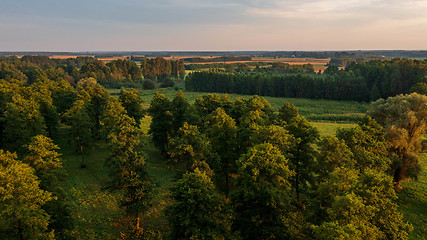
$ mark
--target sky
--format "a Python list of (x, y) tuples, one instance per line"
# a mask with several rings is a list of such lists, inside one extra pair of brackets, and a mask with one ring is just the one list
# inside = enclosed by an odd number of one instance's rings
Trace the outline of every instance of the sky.
[(261, 50), (271, 51), (362, 50), (391, 50), (396, 49), (427, 50), (427, 0), (0, 0), (0, 51), (216, 51)]

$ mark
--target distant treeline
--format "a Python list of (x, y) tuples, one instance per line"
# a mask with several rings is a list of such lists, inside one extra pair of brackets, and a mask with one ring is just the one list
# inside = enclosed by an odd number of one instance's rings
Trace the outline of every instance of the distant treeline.
[(182, 61), (168, 61), (162, 58), (148, 59), (142, 59), (141, 63), (142, 68), (137, 65), (134, 61), (124, 60), (114, 60), (107, 63), (91, 57), (82, 57), (63, 59), (52, 59), (47, 56), (23, 56), (22, 58), (12, 57), (0, 57), (0, 79), (13, 79), (30, 82), (30, 84), (39, 78), (46, 78), (54, 80), (61, 78), (66, 80), (71, 84), (76, 85), (80, 79), (92, 77), (105, 87), (115, 88), (119, 88), (123, 86), (131, 87), (146, 88), (150, 89), (154, 88), (156, 80), (160, 85), (167, 86), (171, 86), (175, 83), (173, 79), (182, 78), (185, 76), (185, 69)]
[(243, 63), (219, 63), (197, 64), (189, 64), (185, 65), (185, 70), (192, 70), (209, 69), (211, 70), (220, 69), (226, 72), (240, 72), (245, 71), (252, 70), (259, 72), (264, 72), (287, 73), (302, 73), (300, 72), (309, 73), (314, 73), (314, 69), (313, 65), (309, 64), (299, 65), (291, 65), (287, 63), (275, 62), (247, 62)]
[(163, 78), (171, 76), (178, 78), (185, 78), (185, 69), (183, 61), (179, 60), (166, 60), (160, 57), (158, 57), (153, 59), (149, 59), (145, 58), (141, 60), (142, 73), (145, 77), (150, 79)]
[(211, 69), (218, 69), (233, 70), (241, 68), (245, 68), (250, 69), (250, 66), (267, 66), (273, 64), (269, 62), (255, 62), (235, 63), (225, 63), (217, 62), (219, 63), (214, 63), (194, 64), (186, 64), (185, 67), (186, 70), (190, 70)]
[(218, 62), (237, 61), (250, 61), (253, 59), (249, 56), (225, 56), (223, 57), (219, 57), (205, 58), (195, 57), (191, 58), (187, 58), (181, 59), (185, 62), (197, 63), (210, 62)]
[[(55, 55), (64, 56), (87, 56), (89, 55), (98, 57), (115, 56), (113, 57), (132, 56), (143, 56), (151, 58), (159, 57), (182, 56), (186, 56), (190, 58), (192, 56), (248, 56), (255, 57), (253, 56), (264, 57), (290, 57), (313, 58), (331, 58), (350, 57), (355, 58), (363, 56), (366, 57), (389, 57), (396, 58), (394, 57), (405, 58), (427, 58), (427, 50), (367, 50), (369, 51), (361, 50), (354, 50), (352, 51), (224, 51), (220, 52), (216, 51), (166, 51), (158, 52), (131, 51), (121, 52), (117, 51), (111, 52), (0, 52), (0, 56), (5, 56), (16, 55), (20, 56), (24, 55), (45, 56), (51, 56)], [(138, 59), (134, 61), (139, 61), (142, 59)]]
[(189, 75), (186, 79), (186, 89), (192, 91), (231, 93), (246, 94), (250, 95), (254, 94), (266, 96), (281, 97), (339, 100), (371, 101), (380, 98), (385, 98), (403, 93), (408, 93), (415, 84), (422, 82), (427, 82), (427, 61), (404, 59), (394, 59), (390, 61), (371, 61), (359, 64), (352, 64), (344, 70), (340, 70), (335, 66), (328, 67), (323, 75), (308, 74), (310, 70), (299, 71), (301, 73), (286, 73), (285, 68), (282, 74), (270, 70), (275, 68), (258, 68), (250, 71), (235, 73), (215, 72), (211, 71), (207, 72), (195, 72)]

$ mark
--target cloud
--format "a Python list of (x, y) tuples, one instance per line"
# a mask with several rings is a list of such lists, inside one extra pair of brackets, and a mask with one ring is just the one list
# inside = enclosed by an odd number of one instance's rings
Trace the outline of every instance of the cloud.
[(427, 40), (427, 0), (339, 0), (102, 0), (75, 0), (71, 1), (49, 0), (2, 0), (0, 11), (0, 31), (3, 35), (0, 39), (0, 50), (68, 50), (166, 50), (248, 50), (253, 49), (264, 50), (292, 50), (376, 48), (424, 48)]

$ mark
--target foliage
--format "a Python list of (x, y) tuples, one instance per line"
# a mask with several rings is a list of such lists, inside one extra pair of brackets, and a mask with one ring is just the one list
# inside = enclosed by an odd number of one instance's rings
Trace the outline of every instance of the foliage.
[(42, 135), (38, 135), (33, 137), (30, 143), (26, 146), (27, 150), (27, 153), (23, 161), (34, 168), (36, 174), (41, 182), (41, 187), (44, 189), (53, 189), (48, 187), (54, 185), (58, 180), (59, 171), (62, 167), (62, 162), (60, 158), (58, 158), (62, 155), (58, 153), (59, 147), (53, 143), (51, 139)]
[(44, 123), (44, 119), (40, 112), (38, 103), (31, 99), (26, 99), (18, 93), (12, 96), (11, 101), (7, 103), (5, 109), (3, 118), (5, 126), (4, 133), (4, 141), (8, 143), (11, 149), (20, 150), (22, 145), (28, 143), (32, 137), (41, 134), (43, 134), (46, 127)]
[(217, 108), (213, 113), (208, 116), (205, 124), (206, 134), (210, 140), (212, 145), (212, 150), (219, 158), (219, 162), (214, 168), (217, 174), (217, 178), (225, 178), (220, 182), (226, 185), (223, 186), (225, 187), (224, 191), (228, 196), (230, 184), (229, 180), (230, 176), (230, 173), (235, 172), (236, 167), (234, 162), (238, 159), (237, 153), (235, 148), (236, 146), (237, 128), (235, 122), (231, 117), (227, 115), (223, 109)]
[(315, 150), (314, 145), (319, 138), (319, 134), (317, 130), (309, 124), (307, 120), (303, 116), (298, 115), (290, 119), (287, 125), (284, 126), (289, 132), (295, 140), (292, 147), (289, 148), (290, 160), (290, 165), (291, 169), (295, 171), (295, 175), (293, 181), (293, 186), (295, 187), (296, 197), (299, 204), (300, 202), (300, 193), (305, 192), (309, 184), (313, 184), (314, 179), (314, 175), (313, 168), (315, 161)]
[(152, 121), (150, 125), (150, 129), (149, 133), (151, 133), (154, 144), (159, 149), (163, 152), (167, 149), (167, 144), (170, 137), (171, 132), (173, 128), (172, 124), (173, 118), (171, 110), (171, 102), (162, 94), (158, 94), (156, 93), (155, 97), (151, 100), (150, 108), (147, 110), (152, 117)]
[(89, 116), (92, 123), (91, 129), (92, 137), (100, 139), (101, 123), (102, 115), (106, 106), (109, 97), (109, 92), (98, 83), (95, 78), (89, 78), (85, 79), (79, 81), (78, 86), (78, 99), (83, 100), (85, 103), (88, 110), (87, 112)]
[(245, 71), (237, 73), (228, 73), (209, 71), (196, 72), (189, 74), (186, 80), (186, 89), (192, 91), (233, 93), (279, 97), (343, 100), (367, 101), (393, 96), (397, 94), (408, 93), (410, 89), (414, 84), (425, 81), (424, 79), (427, 69), (425, 61), (405, 59), (394, 59), (390, 61), (381, 61), (377, 60), (364, 63), (350, 65), (345, 70), (335, 71), (326, 71), (322, 76), (312, 75), (313, 70), (300, 69), (296, 71), (278, 70), (284, 67), (272, 66), (272, 71), (268, 68), (259, 68), (252, 71)]
[(238, 161), (239, 173), (237, 184), (238, 190), (232, 194), (231, 200), (235, 215), (233, 223), (233, 229), (239, 232), (242, 239), (283, 239), (290, 238), (293, 225), (292, 221), (290, 199), (290, 186), (289, 178), (294, 174), (289, 169), (286, 158), (281, 153), (279, 149), (267, 143), (258, 145), (249, 150), (247, 154), (243, 155)]
[(93, 139), (92, 134), (93, 127), (93, 123), (90, 118), (88, 111), (87, 104), (82, 100), (76, 100), (73, 105), (65, 114), (65, 118), (68, 124), (71, 126), (70, 131), (70, 137), (76, 148), (76, 150), (80, 151), (82, 159), (82, 168), (85, 164), (84, 157), (84, 152), (85, 148), (89, 146)]
[(141, 67), (144, 78), (149, 79), (155, 80), (157, 78), (161, 80), (165, 79), (167, 77), (177, 77), (183, 78), (185, 75), (185, 71), (184, 64), (181, 60), (173, 61), (169, 61), (160, 57), (149, 59), (145, 58), (141, 60)]
[(134, 89), (132, 89), (128, 91), (122, 91), (120, 96), (119, 99), (126, 111), (129, 116), (134, 118), (137, 123), (139, 123), (141, 118), (144, 116), (144, 110), (142, 104), (142, 100), (138, 93), (139, 92)]
[(168, 218), (172, 227), (170, 235), (170, 239), (223, 239), (227, 238), (228, 232), (228, 227), (225, 202), (225, 199), (216, 192), (215, 187), (209, 176), (197, 169), (193, 172), (190, 172), (183, 175), (182, 179), (178, 180), (173, 187), (171, 197), (175, 202), (166, 210)]
[(134, 217), (138, 217), (141, 212), (147, 209), (150, 199), (149, 194), (152, 187), (152, 183), (146, 172), (145, 164), (145, 158), (141, 149), (141, 144), (140, 140), (141, 136), (141, 131), (135, 127), (135, 121), (127, 115), (121, 115), (117, 120), (115, 128), (110, 133), (108, 137), (111, 154), (108, 164), (111, 170), (111, 182), (110, 187), (114, 190), (118, 190), (123, 191), (123, 197), (121, 203), (121, 205), (130, 216)]
[(54, 239), (54, 233), (46, 230), (49, 222), (49, 217), (41, 207), (45, 203), (52, 200), (51, 193), (40, 189), (38, 180), (34, 173), (34, 171), (30, 166), (19, 161), (16, 155), (11, 153), (0, 150), (0, 182), (2, 183), (0, 187), (0, 232), (2, 236), (6, 236), (10, 239)]
[(390, 152), (393, 153), (392, 159), (393, 163), (392, 167), (396, 188), (399, 189), (401, 180), (409, 178), (416, 178), (419, 173), (420, 169), (418, 158), (422, 149), (420, 139), (424, 135), (427, 128), (427, 96), (414, 93), (407, 95), (400, 95), (386, 99), (381, 99), (373, 103), (371, 111), (369, 113), (375, 120), (383, 126), (386, 133), (386, 138)]
[(216, 162), (212, 162), (213, 158), (212, 153), (212, 148), (211, 144), (209, 140), (204, 134), (200, 133), (197, 126), (189, 125), (184, 122), (184, 126), (180, 128), (175, 137), (172, 138), (169, 143), (168, 154), (173, 162), (177, 163), (179, 169), (183, 172), (195, 170), (198, 167), (201, 171), (205, 171), (209, 174), (211, 170), (207, 164), (209, 162), (215, 166)]

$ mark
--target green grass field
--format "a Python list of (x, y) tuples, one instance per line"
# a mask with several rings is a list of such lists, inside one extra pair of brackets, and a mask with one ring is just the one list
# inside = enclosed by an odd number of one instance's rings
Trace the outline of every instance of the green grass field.
[(420, 158), (420, 162), (422, 166), (422, 171), (417, 182), (413, 180), (402, 184), (403, 190), (398, 193), (399, 198), (398, 201), (400, 208), (404, 215), (404, 219), (412, 224), (415, 230), (410, 234), (410, 239), (416, 240), (417, 239), (427, 239), (427, 153), (423, 153)]
[(67, 140), (66, 134), (68, 133), (68, 128), (61, 128), (60, 131), (61, 136), (58, 144), (61, 149), (62, 157), (64, 161), (63, 167), (67, 174), (66, 180), (62, 183), (64, 188), (74, 216), (75, 228), (74, 236), (78, 239), (114, 239), (121, 235), (116, 234), (123, 230), (119, 223), (122, 212), (118, 205), (117, 195), (103, 189), (108, 181), (109, 177), (105, 162), (109, 154), (105, 144), (103, 143), (96, 143), (90, 148), (85, 150), (85, 157), (86, 168), (81, 168), (80, 164), (82, 160), (80, 153), (75, 151), (74, 147)]
[[(296, 106), (299, 110), (300, 114), (307, 118), (308, 120), (312, 121), (335, 122), (356, 122), (366, 114), (368, 107), (368, 103), (363, 103), (351, 101), (341, 101), (321, 100), (286, 98), (264, 97), (271, 105), (274, 110), (278, 110), (284, 103), (288, 102)], [(171, 88), (166, 89), (146, 90), (140, 92), (141, 96), (146, 107), (148, 107), (155, 93), (158, 92), (165, 95), (171, 101), (178, 91)], [(190, 103), (192, 103), (199, 97), (210, 93), (202, 92), (192, 92), (184, 91), (185, 96)], [(237, 97), (249, 98), (252, 96), (246, 95), (232, 94), (228, 94), (233, 102)], [(108, 89), (111, 93), (116, 95), (120, 93), (120, 89)], [(183, 87), (182, 85), (177, 87)]]

